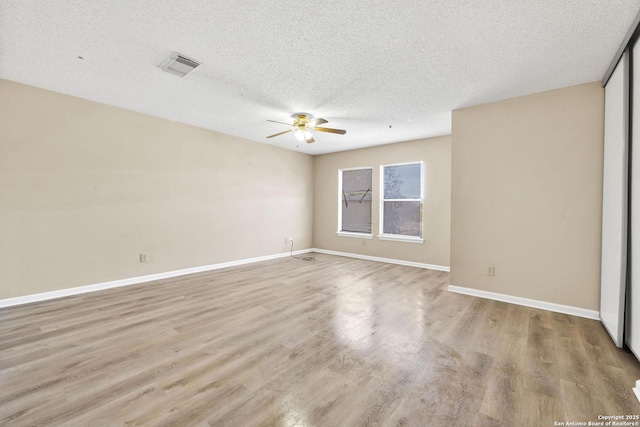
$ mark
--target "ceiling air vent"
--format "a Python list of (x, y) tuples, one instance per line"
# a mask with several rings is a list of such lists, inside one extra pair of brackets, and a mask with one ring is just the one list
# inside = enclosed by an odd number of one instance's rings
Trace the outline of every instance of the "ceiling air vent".
[(194, 60), (186, 57), (177, 53), (173, 53), (170, 58), (169, 58), (159, 65), (159, 68), (167, 72), (178, 76), (183, 77), (201, 64)]

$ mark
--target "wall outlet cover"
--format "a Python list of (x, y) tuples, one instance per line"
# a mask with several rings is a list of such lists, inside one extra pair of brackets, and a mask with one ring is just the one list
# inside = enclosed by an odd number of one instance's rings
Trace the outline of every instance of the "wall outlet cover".
[(485, 272), (486, 276), (490, 276), (491, 277), (495, 276), (495, 266), (493, 265), (486, 265), (485, 268)]

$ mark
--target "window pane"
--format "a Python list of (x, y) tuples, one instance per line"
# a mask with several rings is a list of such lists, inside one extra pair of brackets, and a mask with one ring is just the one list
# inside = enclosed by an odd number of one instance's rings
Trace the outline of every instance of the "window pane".
[(368, 199), (371, 200), (372, 169), (363, 169), (359, 170), (342, 171), (342, 189), (346, 194), (361, 192), (360, 197), (357, 197), (357, 194), (350, 194), (358, 200), (363, 195), (366, 190), (369, 190), (368, 195)]
[(421, 164), (417, 164), (401, 165), (384, 167), (384, 199), (417, 199), (421, 197)]
[(342, 171), (342, 206), (341, 231), (350, 232), (371, 233), (372, 207), (372, 193), (371, 189), (372, 181), (372, 169), (361, 169), (361, 170)]
[(342, 231), (348, 232), (371, 233), (371, 200), (360, 203), (358, 202), (349, 203), (347, 208), (343, 204), (342, 215)]
[(421, 202), (417, 201), (390, 201), (384, 202), (384, 215), (383, 234), (392, 234), (421, 237)]

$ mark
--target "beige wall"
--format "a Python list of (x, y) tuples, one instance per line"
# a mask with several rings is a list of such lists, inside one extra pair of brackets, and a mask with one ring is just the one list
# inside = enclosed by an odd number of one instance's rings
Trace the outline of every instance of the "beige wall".
[[(452, 117), (452, 183), (451, 284), (476, 289), (594, 310), (598, 310), (602, 187), (604, 92), (598, 82), (567, 88), (454, 111)], [(495, 277), (485, 276), (485, 264), (495, 264)]]
[[(297, 249), (312, 247), (313, 157), (302, 154), (7, 81), (0, 80), (0, 253), (0, 299), (203, 265), (287, 252), (283, 237), (294, 236)], [(145, 264), (138, 263), (140, 252), (147, 252), (151, 261)]]
[[(594, 83), (453, 111), (453, 135), (313, 157), (242, 139), (3, 80), (0, 82), (0, 184), (0, 299), (197, 266), (285, 252), (284, 236), (294, 236), (297, 250), (310, 247), (452, 267), (451, 284), (584, 308), (598, 310), (602, 168), (603, 90)], [(423, 160), (425, 168), (424, 244), (337, 237), (338, 169), (372, 166), (374, 183), (373, 232), (379, 233), (379, 165)], [(496, 277), (484, 276), (485, 264), (496, 264)], [(149, 254), (150, 263), (138, 263), (141, 251)]]
[[(450, 251), (449, 241), (450, 225), (450, 180), (451, 146), (449, 136), (440, 137), (316, 156), (315, 163), (314, 247), (322, 249), (423, 263), (448, 267)], [(380, 165), (416, 161), (424, 161), (425, 197), (423, 212), (423, 234), (425, 242), (421, 244), (379, 240), (375, 237), (379, 232), (379, 209)], [(374, 238), (370, 240), (360, 238), (337, 236), (338, 220), (338, 170), (355, 167), (373, 167), (373, 214), (372, 221)]]

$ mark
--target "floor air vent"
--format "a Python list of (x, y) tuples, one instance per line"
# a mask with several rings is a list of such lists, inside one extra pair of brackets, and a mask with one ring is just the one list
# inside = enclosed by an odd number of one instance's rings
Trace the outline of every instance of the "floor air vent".
[(159, 65), (159, 68), (167, 72), (178, 76), (183, 77), (190, 72), (200, 65), (200, 63), (192, 59), (186, 57), (177, 53), (173, 53), (170, 58), (169, 58)]

